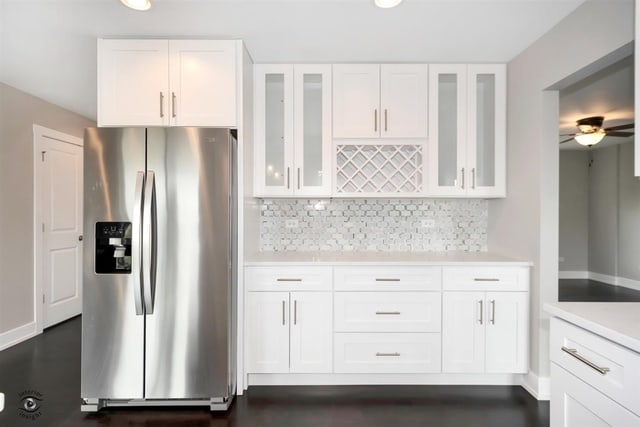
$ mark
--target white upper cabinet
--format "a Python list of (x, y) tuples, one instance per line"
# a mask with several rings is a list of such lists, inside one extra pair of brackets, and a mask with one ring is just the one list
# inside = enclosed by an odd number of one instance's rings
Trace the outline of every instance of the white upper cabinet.
[(240, 41), (194, 40), (154, 40), (98, 39), (98, 126), (198, 126), (235, 127), (237, 123), (236, 95), (237, 91), (236, 61)]
[(333, 138), (427, 138), (427, 65), (415, 64), (335, 64), (333, 68)]
[(259, 64), (254, 67), (255, 89), (255, 187), (257, 196), (323, 196), (331, 195), (331, 65), (321, 65)]
[(504, 197), (506, 193), (506, 70), (505, 64), (473, 65), (456, 65), (431, 65), (429, 73), (429, 171), (429, 194), (436, 196), (483, 197)]

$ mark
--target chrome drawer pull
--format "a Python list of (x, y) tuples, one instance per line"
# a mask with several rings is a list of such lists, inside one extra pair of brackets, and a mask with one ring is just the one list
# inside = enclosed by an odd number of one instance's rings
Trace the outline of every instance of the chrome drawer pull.
[(398, 282), (401, 280), (397, 278), (376, 278), (375, 281), (380, 282)]
[(302, 282), (302, 279), (296, 278), (279, 278), (275, 280), (279, 282)]
[(561, 348), (563, 352), (564, 352), (575, 358), (598, 372), (602, 375), (604, 375), (611, 370), (606, 367), (601, 367), (590, 361), (578, 353), (576, 349), (573, 349), (562, 346)]
[(399, 311), (387, 311), (389, 312), (381, 311), (376, 311), (375, 314), (378, 315), (399, 315), (402, 313)]
[(378, 357), (399, 357), (400, 355), (401, 354), (397, 352), (391, 353), (385, 353), (377, 352), (376, 355)]
[(497, 278), (475, 278), (472, 280), (479, 282), (498, 282), (501, 280)]

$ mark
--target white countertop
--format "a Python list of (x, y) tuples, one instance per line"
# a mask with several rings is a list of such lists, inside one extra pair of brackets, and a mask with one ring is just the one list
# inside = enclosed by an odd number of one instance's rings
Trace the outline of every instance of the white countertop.
[(350, 252), (299, 252), (259, 252), (246, 257), (243, 265), (250, 266), (255, 266), (285, 263), (291, 265), (319, 264), (334, 265), (356, 264), (361, 265), (377, 265), (381, 264), (392, 265), (478, 265), (502, 265), (507, 264), (517, 266), (532, 266), (531, 262), (519, 260), (488, 252)]
[(597, 334), (640, 353), (640, 302), (560, 302), (544, 305), (544, 310), (552, 315), (560, 318)]

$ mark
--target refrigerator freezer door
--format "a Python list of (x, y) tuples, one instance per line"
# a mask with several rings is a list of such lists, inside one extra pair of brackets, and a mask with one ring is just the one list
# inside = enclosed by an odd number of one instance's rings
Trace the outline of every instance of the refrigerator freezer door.
[[(85, 131), (84, 154), (84, 251), (81, 386), (81, 397), (88, 398), (132, 399), (143, 397), (144, 341), (144, 316), (136, 314), (135, 289), (134, 273), (137, 269), (133, 268), (121, 273), (96, 274), (96, 222), (132, 223), (134, 219), (136, 180), (138, 173), (145, 171), (145, 129), (104, 129), (90, 128)], [(131, 264), (139, 263), (139, 256), (132, 251)], [(104, 236), (110, 231), (101, 229), (102, 247), (110, 243), (104, 243)], [(132, 235), (133, 246), (137, 246), (136, 236)], [(122, 261), (122, 257), (113, 257), (113, 262)]]
[(230, 367), (229, 342), (231, 338), (231, 206), (231, 138), (228, 130), (205, 128), (148, 129), (147, 158), (147, 171), (155, 174), (157, 213), (156, 224), (157, 230), (155, 303), (153, 313), (146, 315), (146, 352), (145, 397), (149, 399), (204, 399), (229, 396), (229, 373)]

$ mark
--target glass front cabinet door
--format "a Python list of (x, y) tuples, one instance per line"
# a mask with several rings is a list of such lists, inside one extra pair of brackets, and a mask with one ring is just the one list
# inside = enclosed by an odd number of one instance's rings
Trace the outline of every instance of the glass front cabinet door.
[(255, 66), (255, 130), (254, 134), (255, 154), (255, 196), (329, 196), (331, 192), (331, 99), (331, 65), (310, 65), (260, 64)]
[(429, 108), (429, 193), (434, 196), (465, 197), (506, 197), (505, 183), (506, 143), (506, 68), (504, 64), (472, 65), (454, 65), (431, 65), (429, 80), (430, 103)]

